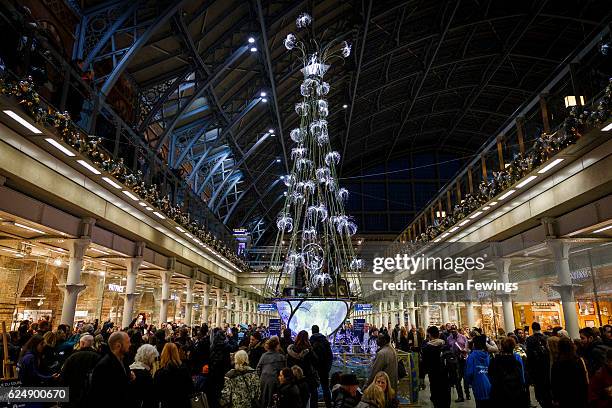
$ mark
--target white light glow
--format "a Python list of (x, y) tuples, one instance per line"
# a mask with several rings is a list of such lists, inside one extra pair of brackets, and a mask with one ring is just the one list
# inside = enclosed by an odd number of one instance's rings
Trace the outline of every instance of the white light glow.
[(450, 235), (447, 231), (445, 234), (444, 232), (441, 236), (441, 238), (444, 238)]
[(491, 206), (494, 206), (498, 204), (496, 203), (498, 202), (494, 201), (488, 204)]
[(341, 106), (345, 109), (349, 108), (348, 107), (348, 106), (349, 105), (345, 104)]
[(530, 183), (538, 177), (534, 175), (531, 176), (527, 177), (526, 179), (522, 181), (515, 187), (520, 188), (521, 188)]
[(129, 191), (125, 190), (121, 191), (127, 196), (133, 200), (136, 201), (140, 198), (137, 197)]
[(147, 205), (147, 203), (143, 202), (139, 202), (139, 205), (143, 207), (146, 207)]
[(186, 231), (180, 227), (177, 226), (176, 228), (179, 232), (183, 233)]
[(550, 163), (540, 170), (538, 172), (539, 174), (543, 174), (545, 173), (563, 161), (565, 159), (555, 159)]
[(144, 208), (147, 209), (145, 210), (151, 211), (154, 209), (148, 206)]
[(13, 111), (11, 110), (4, 110), (3, 112), (10, 117), (34, 134), (41, 134), (42, 132), (23, 118)]
[(612, 229), (612, 225), (610, 225), (596, 230), (592, 232), (597, 233), (598, 233)]
[(440, 238), (436, 239), (432, 242), (438, 243), (436, 242), (438, 242), (442, 239)]
[(91, 251), (99, 253), (105, 255), (109, 255), (109, 253), (105, 251), (103, 251), (93, 247), (89, 248)]
[(106, 177), (101, 178), (107, 183), (113, 187), (119, 189), (121, 188), (121, 186), (113, 181), (113, 180), (107, 177)]
[(262, 98), (262, 102), (265, 103), (267, 103), (267, 99), (266, 98)]
[(450, 232), (454, 232), (458, 230), (460, 228), (456, 226), (452, 228), (448, 231)]
[(257, 48), (255, 47), (251, 47), (250, 50), (252, 52), (256, 52), (257, 50)]
[(70, 157), (74, 157), (75, 155), (74, 153), (70, 151), (70, 150), (54, 139), (50, 138), (46, 138), (45, 140), (50, 144), (59, 150), (66, 155)]
[(46, 234), (45, 232), (35, 228), (19, 223), (15, 222), (14, 225), (17, 227), (42, 234)]
[(499, 201), (503, 200), (513, 194), (516, 190), (512, 189), (511, 189), (497, 199), (501, 200)]
[(474, 219), (478, 217), (478, 216), (482, 214), (482, 211), (477, 211), (477, 212), (473, 214), (468, 218), (473, 219)]
[(274, 134), (274, 129), (270, 128), (272, 129), (268, 129), (268, 133), (272, 134), (273, 132)]
[(253, 37), (249, 37), (248, 39), (248, 43), (252, 43), (251, 44), (255, 42), (255, 39)]
[(462, 222), (458, 225), (463, 226), (464, 226), (468, 224), (470, 222), (469, 218), (468, 220), (466, 220)]
[(612, 130), (612, 123), (609, 124), (605, 126), (605, 127), (600, 130), (602, 131), (608, 131)]
[(485, 211), (491, 208), (489, 207), (491, 206), (486, 206), (481, 209), (484, 211)]
[(154, 211), (153, 214), (159, 218), (161, 219), (165, 219), (166, 217), (160, 213), (156, 211)]
[(99, 171), (94, 167), (85, 161), (83, 160), (77, 160), (77, 161), (80, 165), (84, 167), (94, 174), (98, 175), (102, 173)]

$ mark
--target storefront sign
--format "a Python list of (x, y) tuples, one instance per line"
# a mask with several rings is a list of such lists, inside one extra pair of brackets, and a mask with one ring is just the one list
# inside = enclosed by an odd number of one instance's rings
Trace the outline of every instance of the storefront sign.
[(114, 284), (108, 284), (108, 290), (114, 292), (120, 293), (124, 293), (125, 289), (125, 286)]
[(532, 312), (556, 312), (558, 309), (557, 304), (553, 302), (531, 302), (531, 308)]
[(75, 317), (79, 318), (83, 318), (87, 317), (88, 313), (88, 311), (77, 311), (79, 310), (75, 311)]
[(258, 304), (257, 306), (257, 310), (260, 312), (273, 312), (277, 310), (275, 304)]
[(269, 321), (268, 331), (270, 336), (280, 336), (281, 330), (281, 319), (277, 318), (270, 318)]
[(372, 304), (355, 304), (355, 312), (369, 312), (373, 311), (373, 309)]

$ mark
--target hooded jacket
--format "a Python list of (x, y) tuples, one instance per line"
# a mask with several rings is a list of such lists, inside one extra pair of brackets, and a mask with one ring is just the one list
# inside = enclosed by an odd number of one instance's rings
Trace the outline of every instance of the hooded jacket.
[(297, 364), (303, 370), (304, 376), (312, 384), (319, 382), (318, 375), (315, 367), (318, 365), (317, 357), (311, 349), (305, 349), (298, 353), (295, 349), (295, 344), (293, 344), (288, 346), (287, 351), (287, 366), (290, 367)]
[(486, 400), (490, 399), (491, 385), (488, 376), (488, 369), (490, 361), (489, 353), (481, 350), (474, 350), (469, 355), (466, 361), (465, 376), (465, 383), (472, 386), (474, 397), (477, 400)]

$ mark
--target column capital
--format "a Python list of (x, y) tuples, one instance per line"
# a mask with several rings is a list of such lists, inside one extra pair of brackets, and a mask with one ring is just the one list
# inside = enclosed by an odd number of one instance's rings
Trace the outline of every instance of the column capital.
[(496, 257), (492, 257), (492, 261), (497, 271), (499, 277), (500, 277), (505, 283), (507, 279), (509, 274), (511, 262), (511, 258)]
[(82, 238), (91, 238), (94, 226), (96, 221), (95, 218), (89, 217), (84, 217), (86, 218), (82, 218), (79, 227), (79, 236)]
[(68, 295), (77, 294), (86, 289), (87, 285), (78, 283), (80, 284), (57, 284), (57, 286), (60, 290), (64, 291), (65, 295)]
[(557, 239), (547, 239), (546, 244), (552, 254), (554, 260), (560, 260), (569, 258), (569, 251), (571, 247), (571, 243), (569, 240)]

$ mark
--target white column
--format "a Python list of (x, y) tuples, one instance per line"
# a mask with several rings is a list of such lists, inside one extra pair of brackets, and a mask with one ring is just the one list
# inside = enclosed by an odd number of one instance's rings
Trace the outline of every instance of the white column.
[(168, 312), (168, 305), (170, 301), (170, 284), (173, 273), (172, 269), (160, 272), (162, 283), (161, 299), (160, 308), (160, 314), (159, 321), (160, 325), (166, 323), (168, 318), (167, 314)]
[[(509, 293), (501, 293), (503, 313), (504, 319), (504, 329), (506, 333), (511, 333), (514, 329), (514, 319), (512, 307), (512, 301)], [(509, 283), (509, 272), (511, 261), (512, 260), (505, 258), (498, 257), (493, 259), (493, 262), (497, 270), (499, 280), (504, 283)]]
[(403, 292), (399, 294), (398, 303), (398, 311), (399, 321), (400, 327), (404, 327), (406, 323), (405, 322), (405, 311), (404, 298), (404, 294)]
[(440, 304), (441, 314), (442, 324), (446, 324), (446, 323), (450, 322), (447, 297), (446, 292), (441, 292), (441, 300)]
[(208, 324), (209, 318), (209, 310), (210, 306), (209, 291), (210, 291), (209, 286), (206, 282), (204, 285), (203, 283), (203, 298), (201, 318), (202, 322)]
[[(122, 317), (122, 323), (121, 328), (127, 328), (133, 319), (134, 307), (135, 298), (139, 295), (136, 294), (136, 282), (139, 268), (143, 260), (142, 256), (137, 256), (126, 260), (126, 282), (124, 302)], [(145, 244), (139, 243), (142, 247)]]
[(410, 329), (413, 324), (416, 328), (416, 309), (414, 301), (415, 296), (413, 291), (409, 292), (409, 293), (407, 305), (408, 312), (408, 320), (407, 324)]
[[(466, 291), (465, 294), (466, 302), (465, 300), (466, 312), (466, 323), (470, 330), (475, 327), (476, 323), (474, 307), (473, 300), (474, 296), (473, 295), (473, 291)], [(473, 279), (473, 271), (469, 270), (467, 273), (466, 281), (467, 280)]]
[(73, 328), (77, 301), (78, 299), (78, 294), (87, 287), (81, 283), (81, 275), (83, 264), (83, 257), (91, 241), (89, 238), (81, 238), (70, 241), (70, 257), (65, 285), (57, 285), (64, 291), (64, 295), (61, 318), (60, 322)]
[(186, 281), (186, 291), (185, 314), (185, 324), (190, 327), (192, 326), (193, 322), (192, 318), (194, 301), (193, 300), (193, 291), (196, 281), (195, 277), (190, 279)]
[(380, 305), (380, 327), (386, 327), (387, 316), (386, 311), (386, 302), (382, 302), (381, 300)]
[(226, 303), (224, 313), (225, 311), (225, 319), (227, 323), (231, 326), (234, 322), (234, 320), (232, 316), (232, 309), (233, 293), (229, 292), (226, 292)]
[(548, 240), (547, 244), (552, 253), (555, 270), (557, 275), (558, 283), (554, 288), (560, 293), (565, 324), (565, 328), (572, 339), (579, 338), (579, 328), (577, 312), (571, 275), (570, 273), (569, 256), (570, 243), (554, 239), (556, 240)]
[(394, 300), (390, 300), (389, 303), (388, 302), (390, 312), (389, 313), (389, 323), (391, 323), (392, 328), (394, 328), (397, 321), (396, 315), (395, 302)]
[(429, 307), (428, 295), (427, 291), (423, 291), (422, 294), (421, 314), (422, 318), (422, 323), (424, 330), (425, 328), (426, 331), (430, 324)]
[(223, 293), (221, 289), (215, 289), (216, 297), (216, 308), (215, 323), (215, 327), (221, 327), (222, 321), (222, 293)]

